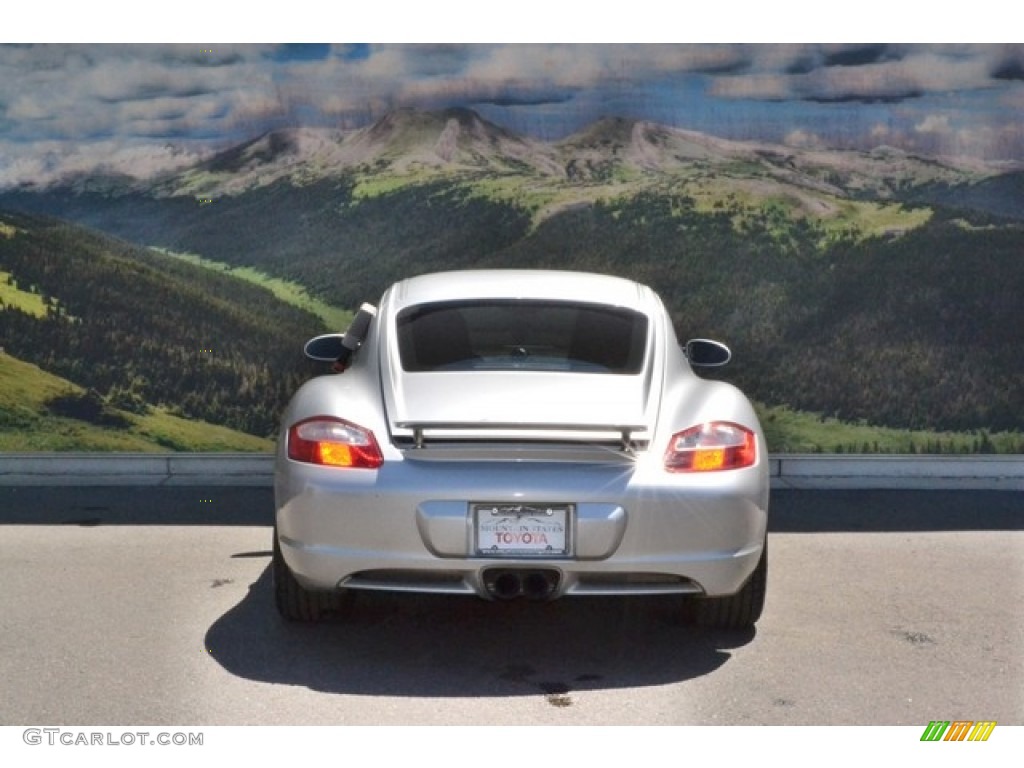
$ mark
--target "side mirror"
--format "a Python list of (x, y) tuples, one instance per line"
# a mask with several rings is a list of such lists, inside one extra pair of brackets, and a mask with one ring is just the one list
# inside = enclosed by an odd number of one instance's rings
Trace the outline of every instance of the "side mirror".
[(315, 337), (306, 342), (304, 349), (306, 356), (317, 361), (334, 363), (334, 370), (340, 373), (346, 369), (350, 359), (366, 338), (371, 323), (376, 314), (376, 308), (369, 304), (364, 303), (356, 314), (345, 334), (326, 334)]
[(731, 359), (731, 351), (727, 346), (717, 341), (705, 339), (692, 339), (685, 344), (684, 352), (691, 365), (697, 367), (720, 367), (726, 365)]
[(344, 334), (325, 334), (313, 338), (307, 341), (304, 347), (304, 354), (314, 361), (334, 363), (343, 353), (343, 344)]

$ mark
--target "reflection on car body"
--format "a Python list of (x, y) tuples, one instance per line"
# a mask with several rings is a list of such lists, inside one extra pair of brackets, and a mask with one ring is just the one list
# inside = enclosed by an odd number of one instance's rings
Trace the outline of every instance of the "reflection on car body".
[(763, 435), (750, 402), (733, 385), (696, 376), (693, 367), (723, 364), (730, 355), (723, 345), (697, 338), (680, 348), (667, 312), (652, 289), (611, 276), (556, 271), (480, 270), (418, 276), (392, 285), (375, 308), (365, 304), (346, 334), (321, 336), (307, 343), (307, 355), (333, 363), (342, 374), (316, 377), (299, 388), (283, 415), (275, 470), (274, 584), (278, 610), (290, 620), (314, 620), (322, 614), (352, 610), (351, 596), (363, 590), (465, 594), (488, 598), (674, 594), (688, 601), (700, 622), (725, 627), (749, 627), (759, 618), (765, 598), (768, 464)]

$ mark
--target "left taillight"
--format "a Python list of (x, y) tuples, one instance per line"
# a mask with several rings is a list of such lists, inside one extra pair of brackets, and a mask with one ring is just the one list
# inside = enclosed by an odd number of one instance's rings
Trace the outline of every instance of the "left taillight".
[(371, 431), (345, 420), (329, 417), (315, 417), (298, 422), (290, 427), (288, 433), (287, 455), (292, 460), (320, 465), (338, 467), (376, 469), (382, 465), (383, 457), (377, 441)]
[(755, 465), (757, 458), (757, 440), (754, 432), (738, 424), (727, 422), (709, 422), (692, 427), (672, 436), (664, 458), (665, 469), (672, 472), (703, 472), (743, 468)]

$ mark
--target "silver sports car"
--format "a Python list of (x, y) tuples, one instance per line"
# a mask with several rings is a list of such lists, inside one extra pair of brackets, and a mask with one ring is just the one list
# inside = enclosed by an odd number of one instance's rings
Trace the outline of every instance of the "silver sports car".
[(650, 288), (618, 277), (570, 272), (494, 270), (441, 273), (406, 279), (387, 290), (377, 308), (365, 304), (346, 333), (318, 337), (306, 343), (307, 356), (333, 363), (334, 373), (313, 378), (299, 389), (283, 414), (275, 471), (276, 512), (272, 567), (276, 604), (284, 618), (307, 621), (350, 609), (353, 592), (364, 590), (445, 593), (500, 599), (606, 595), (683, 595), (699, 623), (728, 628), (751, 627), (761, 614), (766, 590), (766, 529), (769, 494), (768, 461), (763, 435), (751, 404), (735, 386), (698, 377), (692, 369), (725, 364), (731, 355), (724, 345), (698, 338), (680, 347), (663, 303)]

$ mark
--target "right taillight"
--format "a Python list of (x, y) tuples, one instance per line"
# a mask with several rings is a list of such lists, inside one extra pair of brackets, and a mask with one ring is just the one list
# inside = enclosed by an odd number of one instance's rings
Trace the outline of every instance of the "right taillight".
[(377, 469), (383, 464), (383, 457), (378, 444), (371, 431), (346, 421), (331, 417), (315, 417), (293, 424), (288, 431), (287, 455), (290, 459), (302, 462), (335, 467)]
[(702, 472), (734, 469), (752, 466), (757, 461), (757, 439), (752, 431), (736, 423), (715, 421), (704, 423), (676, 433), (671, 439), (664, 457), (665, 469), (674, 472)]

